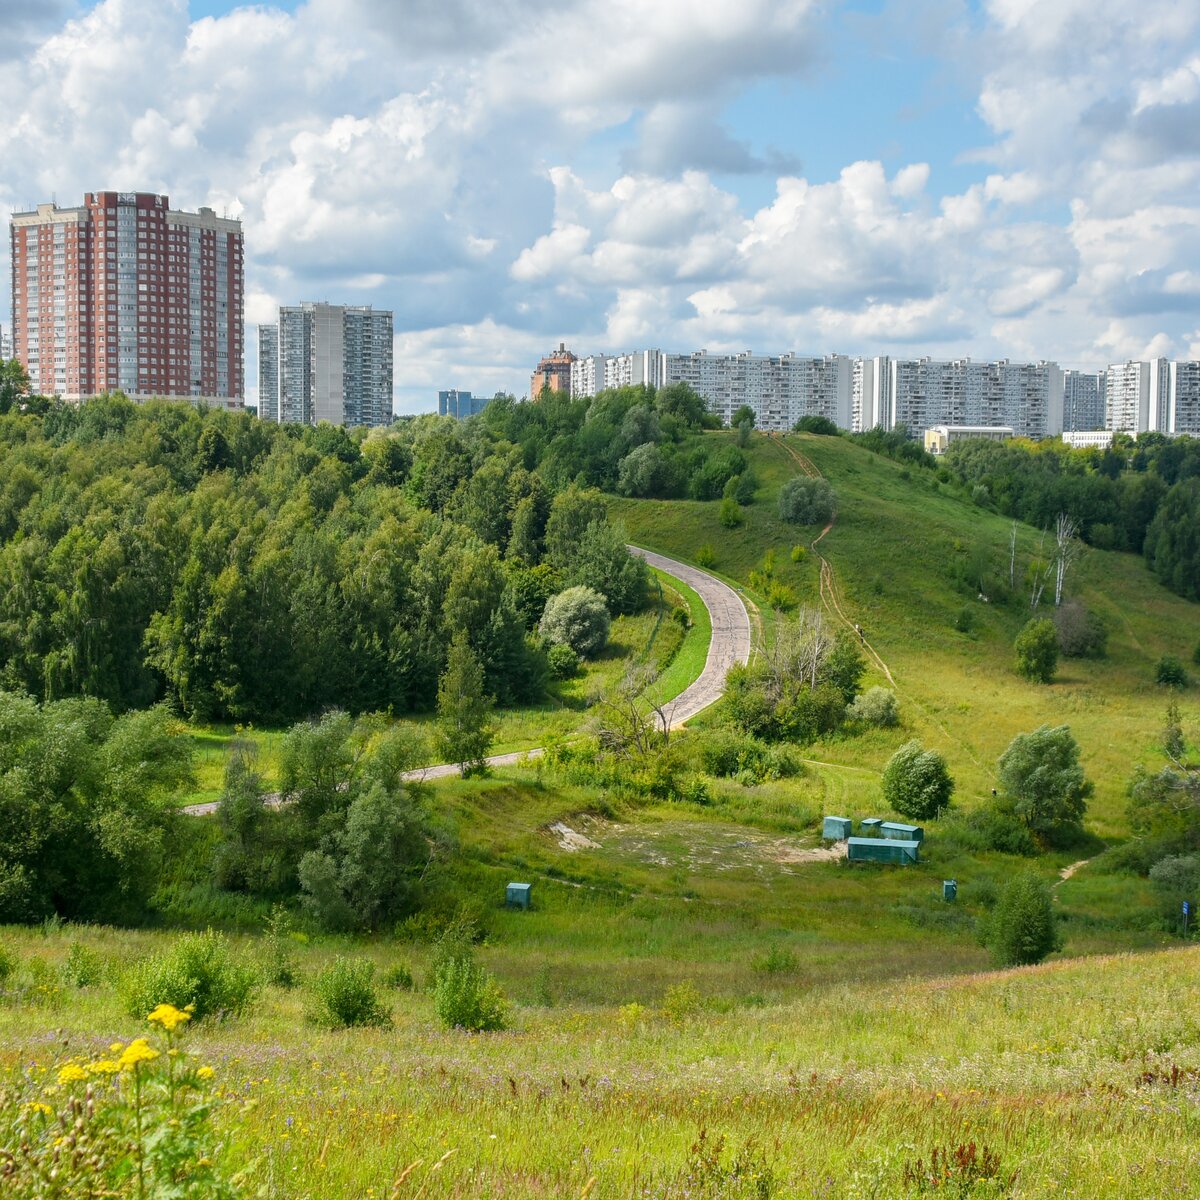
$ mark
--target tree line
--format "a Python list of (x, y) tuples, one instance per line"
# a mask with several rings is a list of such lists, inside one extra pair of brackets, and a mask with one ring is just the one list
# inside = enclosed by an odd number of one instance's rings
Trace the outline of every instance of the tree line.
[(634, 612), (646, 602), (647, 569), (627, 549), (596, 485), (612, 483), (613, 429), (640, 407), (649, 411), (661, 437), (699, 430), (703, 405), (695, 395), (637, 389), (589, 401), (499, 402), (469, 422), (427, 416), (373, 431), (269, 425), (251, 416), (157, 401), (138, 406), (115, 394), (76, 407), (32, 397), (0, 416), (0, 685), (50, 701), (81, 694), (105, 700), (118, 713), (171, 697), (187, 717), (281, 723), (335, 706), (351, 712), (430, 710), (454, 635), (462, 635), (483, 666), (487, 692), (502, 704), (530, 701), (543, 694), (548, 664), (536, 628), (548, 598), (573, 585), (594, 588), (613, 614)]
[(1032, 525), (1049, 529), (1063, 513), (1074, 522), (1083, 541), (1095, 547), (1143, 554), (1151, 570), (1164, 585), (1187, 599), (1200, 600), (1200, 439), (1145, 434), (1135, 442), (1118, 434), (1111, 448), (1074, 450), (1061, 443), (996, 442), (974, 439), (951, 444), (943, 458), (944, 466), (965, 484), (980, 503)]

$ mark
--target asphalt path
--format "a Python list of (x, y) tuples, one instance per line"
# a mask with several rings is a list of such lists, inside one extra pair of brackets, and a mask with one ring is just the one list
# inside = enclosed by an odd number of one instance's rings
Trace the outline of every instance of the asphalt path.
[[(712, 634), (704, 668), (695, 681), (664, 706), (664, 715), (669, 729), (677, 729), (723, 696), (726, 672), (733, 666), (748, 663), (751, 647), (751, 629), (749, 615), (741, 598), (734, 589), (707, 572), (631, 544), (630, 551), (646, 560), (648, 564), (688, 585), (699, 595), (710, 615)], [(415, 781), (431, 780), (456, 775), (459, 770), (458, 764), (439, 764), (416, 769), (407, 773), (405, 778)], [(485, 760), (489, 766), (513, 765), (524, 759), (538, 758), (544, 751), (541, 747), (527, 750), (491, 756)], [(180, 809), (185, 815), (208, 816), (216, 813), (218, 802), (205, 802)], [(277, 807), (283, 800), (277, 792), (262, 796), (264, 804)]]

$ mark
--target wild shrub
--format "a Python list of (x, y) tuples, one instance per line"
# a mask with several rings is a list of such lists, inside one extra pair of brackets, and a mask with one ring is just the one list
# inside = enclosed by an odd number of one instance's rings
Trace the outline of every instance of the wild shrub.
[(63, 977), (69, 985), (78, 989), (83, 989), (99, 985), (104, 979), (104, 962), (97, 953), (79, 942), (73, 942), (69, 948), (61, 969)]
[(899, 722), (899, 707), (895, 693), (889, 689), (879, 686), (873, 686), (864, 693), (856, 697), (847, 709), (847, 717), (868, 726), (881, 727), (895, 727)]
[(696, 559), (697, 564), (703, 568), (710, 568), (714, 566), (716, 561), (716, 555), (715, 550), (711, 543), (704, 543), (699, 548), (697, 552)]
[(472, 954), (449, 961), (441, 971), (435, 992), (434, 1005), (439, 1018), (447, 1028), (461, 1028), (471, 1032), (498, 1031), (506, 1028), (509, 1020), (509, 1009), (500, 987), (492, 975), (477, 963)]
[(0, 940), (0, 989), (3, 989), (15, 973), (19, 964), (19, 960), (16, 954), (6, 943)]
[(664, 1017), (675, 1023), (680, 1023), (698, 1014), (704, 1008), (704, 1001), (694, 982), (690, 980), (685, 980), (666, 988), (661, 1007)]
[(178, 1009), (190, 1008), (194, 1019), (200, 1020), (210, 1016), (241, 1015), (256, 992), (256, 973), (235, 958), (226, 939), (212, 930), (183, 936), (166, 950), (135, 963), (120, 981), (120, 992), (126, 1010), (130, 1015), (143, 1017), (160, 1004), (169, 1004)]
[(1030, 870), (1014, 877), (1004, 888), (994, 909), (982, 919), (980, 927), (981, 939), (1000, 966), (1028, 965), (1040, 962), (1049, 954), (1062, 948), (1062, 940), (1057, 927), (1050, 889), (1042, 879)]
[(896, 751), (885, 767), (882, 777), (882, 791), (884, 800), (900, 814), (916, 820), (936, 819), (949, 806), (955, 787), (944, 758), (935, 752), (926, 750), (917, 741), (910, 741)]
[(927, 1161), (920, 1157), (903, 1165), (902, 1180), (910, 1191), (918, 1195), (934, 1194), (963, 1200), (976, 1195), (994, 1196), (1007, 1194), (1015, 1181), (1015, 1173), (1006, 1174), (1002, 1171), (1000, 1155), (985, 1145), (979, 1146), (973, 1141), (947, 1148), (934, 1146)]
[(314, 1005), (309, 1015), (312, 1022), (330, 1028), (342, 1028), (366, 1026), (386, 1027), (391, 1024), (391, 1013), (380, 1000), (374, 985), (374, 964), (364, 960), (354, 960), (340, 956), (317, 976), (314, 986)]
[(294, 934), (294, 923), (285, 906), (277, 905), (273, 908), (267, 923), (263, 941), (264, 977), (268, 983), (286, 989), (294, 987), (298, 980), (298, 969), (292, 949), (292, 941)]
[(836, 496), (830, 484), (825, 479), (796, 476), (784, 483), (779, 496), (779, 514), (781, 519), (792, 524), (817, 525), (831, 520), (836, 507)]
[(765, 1153), (752, 1137), (736, 1150), (728, 1150), (726, 1137), (720, 1133), (712, 1137), (703, 1128), (690, 1148), (682, 1179), (678, 1181), (678, 1192), (673, 1189), (663, 1194), (683, 1195), (701, 1200), (769, 1200), (777, 1194), (778, 1181)]
[(1179, 689), (1187, 687), (1189, 680), (1186, 670), (1182, 661), (1176, 655), (1164, 655), (1158, 661), (1155, 668), (1155, 682), (1161, 686)]
[(580, 656), (571, 646), (561, 643), (553, 643), (548, 647), (547, 658), (551, 677), (558, 680), (562, 680), (574, 677), (578, 673), (580, 664)]
[(965, 818), (966, 827), (978, 835), (981, 843), (974, 848), (980, 850), (992, 850), (1007, 854), (1031, 857), (1038, 853), (1038, 846), (1028, 827), (1008, 807), (993, 804), (972, 811)]
[(795, 952), (787, 948), (776, 945), (772, 945), (764, 955), (756, 956), (751, 963), (752, 969), (761, 974), (775, 975), (780, 974), (794, 974), (799, 970), (800, 964)]
[(594, 588), (576, 585), (550, 598), (539, 625), (540, 634), (547, 642), (570, 646), (582, 659), (593, 656), (603, 648), (609, 636), (610, 618), (604, 596)]
[(1073, 658), (1085, 657), (1092, 658), (1103, 658), (1107, 650), (1108, 629), (1102, 617), (1074, 600), (1068, 600), (1055, 610), (1053, 618), (1060, 651), (1064, 657)]
[(473, 957), (473, 947), (482, 937), (478, 923), (471, 915), (461, 912), (446, 924), (434, 942), (427, 983), (429, 990), (436, 991), (442, 976), (451, 963), (460, 959)]
[(1029, 621), (1018, 634), (1014, 643), (1017, 673), (1033, 681), (1046, 684), (1053, 681), (1057, 667), (1059, 649), (1057, 632), (1052, 621), (1044, 618), (1037, 618)]
[(396, 990), (405, 991), (412, 991), (415, 985), (414, 977), (410, 969), (405, 964), (398, 964), (391, 967), (384, 972), (382, 978), (382, 983), (386, 986)]

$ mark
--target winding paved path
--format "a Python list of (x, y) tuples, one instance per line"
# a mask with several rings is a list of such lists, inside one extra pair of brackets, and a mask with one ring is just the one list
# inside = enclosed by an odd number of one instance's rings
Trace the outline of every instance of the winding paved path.
[[(751, 627), (747, 610), (737, 591), (707, 572), (633, 545), (628, 548), (655, 567), (692, 588), (700, 597), (710, 614), (712, 634), (704, 668), (695, 681), (663, 707), (670, 730), (677, 729), (724, 695), (725, 676), (730, 667), (748, 662), (751, 648)], [(438, 764), (406, 772), (405, 779), (424, 781), (457, 775), (459, 769), (456, 764)], [(487, 757), (488, 766), (507, 766), (543, 754), (542, 747)], [(208, 802), (184, 807), (180, 811), (187, 815), (208, 816), (215, 814), (219, 802)], [(262, 796), (264, 804), (278, 806), (282, 799), (277, 792)]]

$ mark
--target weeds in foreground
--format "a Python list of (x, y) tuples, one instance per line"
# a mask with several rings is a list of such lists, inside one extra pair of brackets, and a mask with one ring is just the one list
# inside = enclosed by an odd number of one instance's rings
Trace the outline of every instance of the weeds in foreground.
[(972, 1141), (952, 1148), (933, 1147), (927, 1163), (922, 1157), (904, 1165), (902, 1179), (908, 1189), (917, 1195), (936, 1194), (961, 1200), (974, 1197), (1007, 1195), (1015, 1180), (1015, 1174), (1004, 1175), (999, 1154), (985, 1145), (980, 1147)]
[(212, 1129), (212, 1114), (217, 1101), (212, 1090), (213, 1068), (197, 1063), (177, 1045), (177, 1031), (190, 1019), (191, 1013), (162, 1004), (148, 1015), (163, 1036), (153, 1045), (148, 1037), (111, 1045), (108, 1058), (62, 1062), (52, 1078), (15, 1074), (0, 1090), (0, 1188), (6, 1200), (63, 1200), (87, 1197), (188, 1200), (232, 1200), (241, 1194), (245, 1176), (227, 1173), (220, 1161), (223, 1148)]

